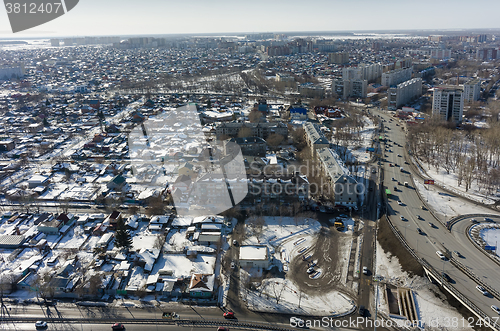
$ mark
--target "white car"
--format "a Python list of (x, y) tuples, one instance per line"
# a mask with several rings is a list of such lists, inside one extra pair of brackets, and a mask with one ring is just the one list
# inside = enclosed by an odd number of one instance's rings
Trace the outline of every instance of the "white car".
[(35, 324), (36, 329), (46, 329), (48, 325), (47, 324), (45, 321), (37, 321)]
[(496, 313), (500, 315), (500, 308), (496, 307), (498, 306), (492, 305), (491, 308), (492, 310), (496, 312)]
[(363, 274), (368, 275), (368, 269), (365, 265), (362, 270)]
[(446, 258), (444, 254), (440, 251), (436, 251), (436, 253), (440, 259), (445, 260), (446, 260)]
[(478, 285), (477, 284), (476, 289), (484, 295), (487, 296), (488, 294), (488, 293), (482, 286)]
[(400, 202), (398, 199), (398, 205), (402, 205), (403, 204), (401, 200)]

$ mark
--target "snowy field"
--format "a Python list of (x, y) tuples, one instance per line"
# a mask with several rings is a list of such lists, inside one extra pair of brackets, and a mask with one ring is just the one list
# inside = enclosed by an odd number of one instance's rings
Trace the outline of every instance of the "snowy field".
[[(379, 243), (377, 241), (376, 270), (375, 274), (382, 277), (382, 283), (390, 284), (395, 286), (409, 288), (415, 293), (416, 307), (422, 328), (429, 328), (428, 324), (437, 322), (440, 325), (436, 329), (449, 331), (454, 330), (472, 330), (472, 328), (449, 328), (445, 327), (446, 321), (453, 320), (453, 318), (459, 320), (463, 317), (456, 309), (447, 304), (444, 298), (437, 286), (431, 283), (428, 279), (418, 276), (409, 277), (408, 273), (402, 270), (401, 266), (397, 257), (392, 256), (388, 253), (384, 252)], [(387, 316), (389, 315), (389, 310), (382, 291), (380, 289), (379, 296), (378, 309)]]
[(68, 232), (61, 240), (57, 245), (57, 249), (79, 249), (81, 245), (85, 242), (88, 237), (88, 235), (84, 233), (83, 227), (81, 226), (77, 226), (68, 231)]
[(321, 316), (343, 315), (349, 312), (355, 308), (354, 302), (340, 293), (335, 291), (321, 295), (311, 296), (301, 293), (291, 281), (278, 278), (271, 278), (263, 281), (256, 291), (247, 291), (246, 298), (249, 308), (254, 311), (267, 312), (271, 311), (276, 313)]
[[(460, 195), (464, 196), (472, 200), (480, 202), (487, 204), (493, 204), (500, 197), (496, 196), (488, 197), (484, 195), (484, 191), (480, 191), (476, 181), (473, 181), (471, 185), (472, 187), (466, 192), (464, 183), (460, 186), (458, 186), (458, 180), (457, 182), (458, 174), (451, 172), (448, 175), (445, 170), (441, 168), (438, 170), (434, 167), (422, 162), (424, 168), (428, 175), (438, 183), (443, 186), (447, 189), (455, 192)], [(498, 191), (497, 194), (500, 194)]]
[(438, 214), (442, 216), (446, 216), (448, 221), (452, 217), (465, 214), (482, 213), (490, 214), (492, 210), (464, 201), (461, 197), (437, 191), (431, 184), (428, 191), (425, 185), (421, 181), (417, 180), (415, 184), (422, 197), (433, 209)]
[[(498, 239), (500, 239), (500, 228), (485, 228), (480, 231), (480, 237), (485, 241), (487, 245), (497, 247), (498, 245)], [(499, 256), (498, 251), (498, 247), (495, 252), (497, 256)]]

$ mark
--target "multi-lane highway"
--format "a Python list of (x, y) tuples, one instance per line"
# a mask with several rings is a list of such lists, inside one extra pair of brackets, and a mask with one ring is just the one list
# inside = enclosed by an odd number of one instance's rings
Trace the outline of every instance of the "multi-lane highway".
[[(413, 178), (420, 180), (418, 174), (414, 174), (409, 164), (405, 164), (407, 154), (404, 148), (406, 140), (404, 129), (399, 121), (389, 114), (382, 112), (375, 112), (376, 115), (380, 115), (384, 122), (387, 141), (385, 155), (386, 162), (383, 163), (384, 177), (384, 189), (388, 188), (392, 193), (388, 200), (388, 214), (392, 222), (396, 226), (406, 239), (407, 243), (416, 251), (418, 256), (424, 259), (438, 271), (447, 273), (452, 279), (451, 284), (485, 313), (492, 317), (499, 317), (498, 313), (492, 312), (491, 305), (500, 306), (500, 299), (492, 296), (485, 296), (475, 288), (478, 284), (453, 265), (449, 259), (443, 260), (436, 254), (437, 251), (448, 252), (459, 251), (464, 257), (459, 257), (452, 253), (452, 257), (470, 269), (481, 281), (495, 289), (500, 290), (499, 266), (494, 263), (466, 239), (463, 223), (455, 226), (451, 232), (444, 226), (444, 220), (436, 220), (430, 211), (421, 209), (426, 204), (420, 200), (413, 182)], [(417, 231), (417, 227), (421, 230), (421, 234)], [(403, 184), (408, 182), (408, 188)], [(403, 171), (399, 168), (403, 166)]]

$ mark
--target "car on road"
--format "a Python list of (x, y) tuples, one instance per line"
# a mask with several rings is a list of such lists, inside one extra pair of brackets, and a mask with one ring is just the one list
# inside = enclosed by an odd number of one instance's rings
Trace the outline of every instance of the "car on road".
[(230, 266), (232, 270), (236, 270), (236, 266), (235, 262), (231, 262), (231, 265)]
[(398, 157), (403, 157), (399, 154), (397, 154)]
[(364, 317), (366, 313), (366, 310), (364, 306), (362, 305), (360, 305), (359, 308), (358, 312), (360, 316)]
[(217, 331), (229, 331), (229, 328), (221, 326), (220, 325), (217, 329)]
[(392, 176), (392, 181), (396, 181), (397, 180), (393, 177)]
[(436, 253), (440, 259), (445, 260), (446, 260), (446, 258), (444, 254), (440, 251), (436, 251)]
[(422, 205), (419, 207), (423, 210), (427, 210), (428, 209), (424, 206)]
[(223, 317), (226, 319), (234, 319), (236, 318), (234, 314), (235, 313), (230, 311), (228, 312), (223, 313)]
[(423, 220), (423, 219), (420, 215), (416, 215), (417, 219), (419, 220)]
[(482, 286), (478, 285), (476, 287), (477, 290), (483, 294), (483, 295), (488, 296), (489, 293), (482, 287)]
[(441, 272), (441, 275), (446, 282), (450, 282), (452, 281), (450, 277), (445, 272)]
[(363, 266), (362, 271), (364, 275), (368, 275), (368, 268), (365, 266)]
[(111, 326), (112, 330), (125, 330), (125, 326), (123, 324), (119, 323), (116, 323)]
[(458, 257), (461, 258), (465, 257), (458, 251), (454, 251), (453, 253)]
[(406, 221), (406, 218), (405, 217), (401, 215), (400, 217), (401, 221)]
[(436, 228), (436, 226), (431, 222), (429, 222), (429, 226), (432, 228)]
[(426, 234), (419, 228), (417, 228), (417, 230), (418, 234), (422, 235)]
[(238, 241), (237, 240), (233, 240), (232, 243), (233, 246), (238, 246)]
[(398, 181), (398, 185), (402, 185), (400, 181)]
[(307, 274), (312, 274), (314, 271), (315, 273), (315, 271), (314, 267), (308, 267), (307, 272)]
[(409, 165), (408, 161), (405, 161), (405, 164)]
[(389, 166), (391, 167), (395, 167), (394, 166), (391, 162)]
[(484, 221), (487, 222), (494, 222), (493, 219), (489, 218), (484, 218)]
[(402, 201), (398, 200), (398, 205), (403, 205)]
[(475, 224), (479, 222), (475, 219), (473, 217), (470, 221), (470, 222)]
[(43, 321), (38, 321), (35, 323), (35, 327), (37, 330), (46, 329), (48, 326), (47, 322)]
[(496, 313), (500, 315), (500, 308), (496, 307), (498, 306), (492, 305), (491, 308), (492, 310), (496, 312)]

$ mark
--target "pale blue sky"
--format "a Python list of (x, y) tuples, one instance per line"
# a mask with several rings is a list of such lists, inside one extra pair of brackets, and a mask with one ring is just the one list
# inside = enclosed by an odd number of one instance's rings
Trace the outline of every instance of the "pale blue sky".
[(0, 9), (0, 37), (59, 36), (150, 34), (201, 33), (292, 31), (378, 30), (397, 29), (443, 29), (500, 28), (498, 16), (500, 12), (500, 0), (465, 1), (461, 0), (422, 0), (418, 1), (402, 0), (344, 0), (254, 0), (250, 1), (232, 0), (135, 0), (80, 0), (79, 4), (71, 11), (56, 20), (20, 33), (12, 34), (5, 9)]

